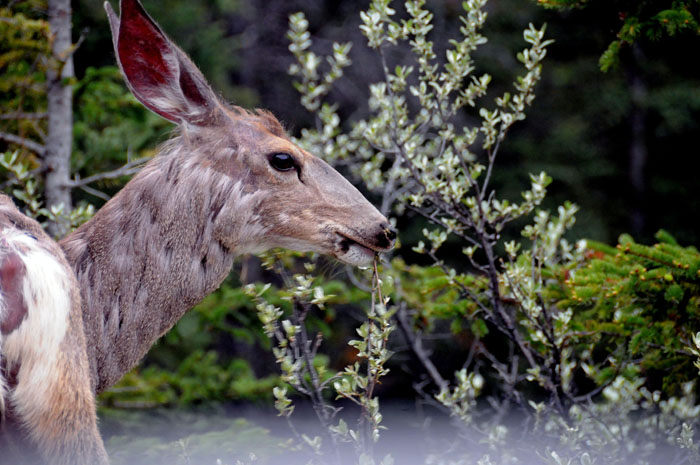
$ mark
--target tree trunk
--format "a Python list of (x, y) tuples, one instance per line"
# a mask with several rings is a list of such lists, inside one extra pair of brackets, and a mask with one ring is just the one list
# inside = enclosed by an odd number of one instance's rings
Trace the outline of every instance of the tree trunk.
[(645, 171), (648, 155), (648, 151), (646, 143), (646, 118), (645, 101), (647, 94), (647, 88), (642, 76), (641, 63), (644, 58), (639, 46), (635, 45), (633, 52), (633, 62), (628, 71), (628, 79), (630, 88), (632, 105), (630, 119), (631, 138), (629, 152), (629, 179), (633, 192), (633, 198), (630, 210), (630, 220), (631, 232), (638, 236), (644, 232), (646, 220), (645, 207), (646, 180)]
[[(65, 213), (71, 210), (71, 197), (68, 183), (70, 179), (70, 161), (72, 141), (72, 89), (70, 82), (74, 75), (72, 55), (71, 24), (71, 9), (70, 0), (48, 0), (49, 22), (52, 38), (51, 60), (47, 70), (48, 90), (48, 131), (44, 161), (45, 177), (45, 198), (47, 208), (62, 206)], [(69, 226), (66, 218), (53, 222), (49, 222), (48, 231), (54, 237), (62, 237), (67, 234)]]

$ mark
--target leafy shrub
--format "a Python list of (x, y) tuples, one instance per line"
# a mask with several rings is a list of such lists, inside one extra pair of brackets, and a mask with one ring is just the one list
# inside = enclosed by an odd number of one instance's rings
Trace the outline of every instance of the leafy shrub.
[[(441, 60), (428, 37), (432, 18), (423, 1), (406, 1), (401, 20), (387, 0), (375, 0), (362, 15), (362, 30), (384, 68), (384, 81), (370, 85), (369, 117), (343, 124), (334, 106), (324, 101), (349, 62), (350, 45), (335, 44), (324, 73), (321, 58), (312, 51), (308, 23), (302, 13), (290, 17), (290, 49), (298, 61), (289, 70), (296, 78), (302, 104), (317, 116), (317, 128), (302, 131), (301, 145), (348, 167), (380, 198), (383, 211), (403, 214), (410, 209), (438, 227), (424, 230), (425, 239), (413, 249), (435, 261), (433, 268), (417, 269), (395, 259), (382, 270), (393, 289), (387, 312), (395, 316), (410, 347), (427, 374), (428, 382), (415, 382), (424, 398), (435, 400), (454, 418), (468, 440), (454, 443), (449, 453), (434, 452), (429, 463), (529, 463), (539, 459), (553, 463), (646, 463), (674, 452), (680, 462), (696, 457), (697, 406), (692, 372), (697, 276), (696, 250), (680, 248), (667, 237), (656, 247), (644, 248), (623, 237), (621, 255), (600, 244), (567, 240), (578, 207), (566, 202), (554, 215), (539, 209), (551, 179), (544, 173), (534, 175), (520, 202), (499, 198), (490, 182), (499, 149), (512, 125), (523, 118), (532, 100), (549, 40), (532, 24), (523, 35), (529, 47), (517, 55), (526, 70), (514, 83), (514, 91), (497, 97), (493, 108), (478, 107), (476, 101), (486, 95), (491, 76), (474, 74), (473, 51), (487, 40), (479, 32), (486, 19), (485, 1), (463, 1), (462, 37), (451, 41)], [(463, 369), (456, 372), (454, 382), (444, 378), (424, 347), (425, 336), (439, 320), (448, 320), (454, 332), (469, 334), (470, 349)], [(522, 228), (522, 241), (508, 241), (503, 238), (513, 221), (530, 217), (532, 223)], [(376, 464), (370, 443), (357, 441), (358, 461)], [(290, 377), (304, 360), (288, 353), (279, 361)], [(411, 50), (410, 62), (392, 62), (394, 47)], [(284, 415), (291, 415), (291, 401), (278, 391), (278, 407)], [(343, 438), (348, 426), (343, 423), (328, 428), (333, 441)], [(456, 127), (453, 120), (464, 110), (472, 115), (467, 127)], [(461, 260), (447, 244), (450, 236), (461, 241)], [(367, 381), (355, 369), (344, 372), (360, 387)], [(261, 304), (276, 323), (284, 314)], [(369, 420), (378, 413), (378, 402), (372, 400), (373, 410), (363, 417)], [(291, 336), (303, 331), (303, 321), (296, 320)], [(319, 437), (310, 446), (322, 451)], [(343, 397), (344, 384), (335, 387)], [(412, 281), (406, 273), (423, 277)]]

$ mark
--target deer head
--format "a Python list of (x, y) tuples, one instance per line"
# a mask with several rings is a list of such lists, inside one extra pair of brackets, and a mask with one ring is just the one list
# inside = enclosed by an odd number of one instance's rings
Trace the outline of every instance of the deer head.
[[(294, 144), (276, 118), (268, 112), (259, 110), (251, 112), (222, 102), (212, 90), (201, 73), (187, 56), (165, 34), (137, 0), (120, 0), (121, 17), (117, 18), (109, 3), (105, 3), (119, 64), (132, 94), (151, 110), (178, 125), (182, 134), (178, 143), (185, 145), (188, 166), (198, 170), (213, 170), (225, 176), (227, 186), (220, 186), (237, 206), (224, 205), (215, 217), (214, 234), (220, 242), (235, 253), (258, 252), (274, 247), (282, 247), (300, 251), (313, 251), (333, 256), (347, 264), (360, 265), (370, 262), (375, 253), (389, 250), (394, 244), (395, 234), (384, 216), (365, 199), (361, 193), (328, 164)], [(247, 205), (246, 215), (241, 214), (241, 203)]]

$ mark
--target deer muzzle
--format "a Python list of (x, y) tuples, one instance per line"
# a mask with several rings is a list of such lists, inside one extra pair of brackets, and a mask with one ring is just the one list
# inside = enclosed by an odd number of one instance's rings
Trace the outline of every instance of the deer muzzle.
[(395, 243), (396, 235), (396, 231), (390, 226), (388, 222), (382, 222), (375, 227), (373, 231), (362, 233), (351, 231), (337, 231), (337, 236), (336, 249), (334, 256), (341, 261), (350, 265), (361, 266), (369, 264), (377, 253), (387, 252), (392, 249)]

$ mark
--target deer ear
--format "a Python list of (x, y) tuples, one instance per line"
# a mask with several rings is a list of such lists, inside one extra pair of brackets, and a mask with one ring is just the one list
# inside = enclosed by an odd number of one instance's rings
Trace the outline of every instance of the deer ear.
[(169, 120), (176, 123), (186, 122), (198, 125), (210, 123), (217, 113), (217, 98), (201, 73), (192, 62), (165, 34), (145, 10), (138, 0), (120, 0), (120, 17), (118, 19), (108, 1), (104, 4), (111, 28), (115, 50), (121, 70), (133, 95), (149, 109)]

